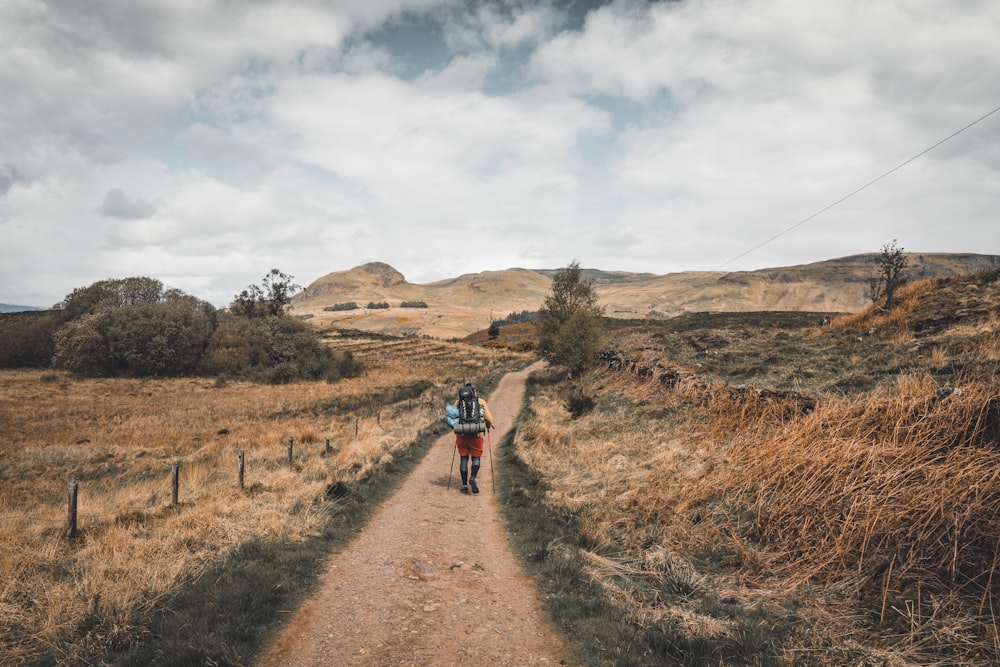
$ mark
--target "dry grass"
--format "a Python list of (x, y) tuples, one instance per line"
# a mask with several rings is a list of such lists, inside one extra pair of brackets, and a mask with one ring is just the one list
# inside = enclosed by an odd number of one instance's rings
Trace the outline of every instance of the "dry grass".
[[(344, 339), (337, 344), (345, 349), (356, 348), (356, 356), (369, 369), (365, 376), (330, 385), (317, 382), (267, 386), (196, 379), (156, 380), (82, 380), (40, 371), (3, 371), (0, 379), (0, 663), (13, 665), (38, 661), (68, 664), (102, 652), (104, 648), (141, 640), (145, 621), (156, 604), (250, 541), (300, 541), (317, 534), (336, 510), (337, 500), (326, 496), (335, 482), (353, 483), (373, 478), (433, 420), (439, 420), (443, 394), (468, 375), (477, 379), (497, 370), (523, 366), (524, 357), (425, 341), (363, 341)], [(71, 476), (80, 479), (79, 538), (67, 540), (67, 485)], [(421, 395), (380, 407), (377, 396), (390, 387), (426, 387)], [(171, 506), (171, 465), (180, 463), (179, 507)], [(238, 450), (246, 455), (246, 490), (237, 486)], [(287, 442), (292, 437), (294, 465), (287, 465)], [(327, 437), (331, 440), (332, 456), (323, 456)]]
[[(604, 369), (590, 379), (598, 395), (598, 410), (571, 421), (555, 388), (543, 388), (533, 399), (533, 418), (518, 431), (517, 452), (543, 479), (550, 511), (575, 518), (587, 574), (632, 622), (713, 642), (746, 631), (730, 611), (718, 614), (708, 600), (726, 600), (740, 609), (763, 609), (779, 617), (793, 607), (801, 620), (799, 631), (786, 640), (782, 656), (788, 664), (823, 665), (996, 664), (1000, 659), (997, 565), (1000, 561), (1000, 389), (993, 368), (997, 344), (996, 300), (962, 303), (969, 316), (927, 308), (926, 299), (952, 300), (936, 282), (906, 286), (900, 313), (870, 313), (833, 325), (863, 332), (873, 328), (885, 368), (908, 357), (891, 349), (894, 344), (908, 345), (919, 328), (921, 343), (936, 351), (929, 359), (936, 372), (889, 373), (868, 392), (818, 394), (815, 410), (805, 412), (795, 395), (773, 395), (711, 379), (672, 366), (648, 334), (621, 335), (616, 342), (636, 364), (623, 370)], [(843, 337), (844, 347), (829, 346), (830, 332), (799, 337), (799, 345), (813, 345), (800, 359), (822, 369), (822, 354), (850, 358), (856, 348), (854, 335)], [(958, 280), (944, 287), (982, 295), (993, 283), (971, 290)], [(939, 368), (954, 357), (965, 364), (948, 376)], [(961, 390), (946, 397), (936, 394), (943, 383)], [(699, 340), (721, 340), (725, 333), (700, 336)]]

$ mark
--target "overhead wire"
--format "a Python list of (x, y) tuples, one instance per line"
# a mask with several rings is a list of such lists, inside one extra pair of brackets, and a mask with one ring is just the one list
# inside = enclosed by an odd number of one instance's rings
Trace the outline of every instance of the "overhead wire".
[(759, 249), (819, 216), (882, 180), (902, 168), (949, 141), (1000, 111), (1000, 105), (970, 123), (875, 178), (846, 195), (771, 237), (718, 266), (715, 270), (719, 270)]

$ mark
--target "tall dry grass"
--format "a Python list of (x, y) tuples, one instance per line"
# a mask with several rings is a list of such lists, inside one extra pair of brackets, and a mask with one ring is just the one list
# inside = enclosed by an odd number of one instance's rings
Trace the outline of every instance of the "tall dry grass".
[[(441, 418), (440, 405), (459, 380), (524, 365), (523, 356), (414, 340), (399, 347), (387, 340), (357, 353), (368, 373), (336, 384), (308, 383), (268, 386), (203, 379), (139, 380), (124, 379), (86, 380), (40, 371), (0, 371), (0, 663), (14, 665), (38, 661), (73, 665), (110, 647), (141, 642), (147, 618), (157, 604), (251, 541), (302, 541), (318, 533), (338, 506), (332, 485), (372, 479), (430, 423)], [(68, 480), (80, 479), (79, 538), (66, 539)], [(390, 405), (379, 405), (378, 395), (400, 388), (423, 392)], [(171, 465), (180, 463), (179, 507), (171, 506)], [(246, 491), (237, 488), (238, 451), (246, 456)], [(287, 441), (293, 437), (294, 463), (287, 466)], [(327, 437), (331, 440), (332, 456), (323, 456)]]
[[(941, 395), (943, 372), (890, 375), (868, 393), (820, 395), (812, 411), (793, 394), (769, 393), (699, 377), (687, 369), (675, 369), (641, 336), (622, 345), (649, 372), (603, 369), (590, 379), (598, 398), (595, 412), (572, 420), (558, 387), (542, 385), (532, 400), (532, 418), (520, 428), (515, 444), (519, 456), (541, 477), (549, 511), (574, 520), (587, 576), (637, 627), (659, 627), (666, 634), (682, 631), (695, 642), (722, 641), (752, 631), (736, 611), (762, 610), (782, 619), (794, 610), (798, 629), (784, 640), (782, 659), (790, 665), (933, 664), (985, 665), (1000, 662), (998, 563), (1000, 556), (1000, 385), (989, 368), (998, 335), (996, 315), (957, 321), (920, 342), (948, 353), (931, 364), (959, 356), (977, 363), (969, 376), (952, 375), (948, 384), (960, 391)], [(910, 345), (912, 318), (937, 321), (919, 300), (927, 285), (907, 285), (900, 314), (868, 314), (836, 325), (869, 329), (891, 343)], [(851, 347), (829, 351), (848, 360)], [(811, 355), (826, 354), (818, 343)], [(812, 336), (827, 346), (828, 336)]]

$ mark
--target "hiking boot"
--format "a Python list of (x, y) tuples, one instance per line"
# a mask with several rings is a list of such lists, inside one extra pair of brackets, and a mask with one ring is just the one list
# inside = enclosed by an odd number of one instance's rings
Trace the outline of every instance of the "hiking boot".
[(466, 485), (462, 485), (460, 489), (460, 492), (464, 494), (469, 494), (469, 487)]
[(478, 494), (479, 492), (479, 488), (477, 482), (475, 478), (470, 478), (469, 483), (471, 487), (473, 495), (474, 494)]

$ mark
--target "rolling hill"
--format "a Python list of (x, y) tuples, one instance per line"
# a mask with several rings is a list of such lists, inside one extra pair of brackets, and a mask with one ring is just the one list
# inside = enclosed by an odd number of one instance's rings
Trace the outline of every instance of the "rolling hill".
[[(317, 325), (408, 335), (458, 338), (487, 328), (492, 320), (505, 318), (510, 313), (540, 308), (556, 270), (511, 269), (470, 274), (424, 284), (410, 284), (400, 272), (387, 264), (375, 262), (321, 276), (293, 298), (293, 314), (308, 317)], [(869, 302), (865, 292), (875, 254), (862, 254), (804, 265), (739, 272), (684, 272), (661, 275), (585, 269), (585, 277), (593, 280), (607, 316), (628, 319), (665, 319), (691, 312), (795, 311), (824, 313), (857, 311)], [(1000, 255), (937, 253), (907, 253), (909, 279), (934, 278), (970, 273), (1000, 266)], [(349, 303), (358, 304), (355, 310), (331, 310)], [(366, 308), (370, 304), (388, 304), (388, 308)]]

